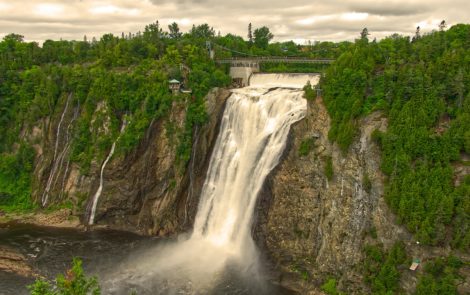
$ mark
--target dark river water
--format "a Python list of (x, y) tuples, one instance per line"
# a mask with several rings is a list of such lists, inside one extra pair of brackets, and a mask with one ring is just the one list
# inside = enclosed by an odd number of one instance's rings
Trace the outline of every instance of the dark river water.
[[(102, 294), (130, 294), (133, 289), (139, 294), (291, 294), (291, 293), (271, 283), (265, 278), (263, 282), (256, 281), (233, 268), (227, 266), (211, 288), (202, 290), (191, 290), (191, 282), (179, 282), (175, 284), (158, 278), (146, 277), (148, 282), (144, 285), (135, 284), (132, 274), (128, 275), (129, 280), (119, 278), (115, 288), (108, 287), (113, 275), (121, 269), (125, 270), (130, 262), (140, 253), (151, 255), (160, 244), (173, 242), (165, 239), (145, 237), (126, 232), (104, 230), (82, 231), (74, 229), (61, 229), (19, 224), (0, 225), (0, 246), (14, 249), (24, 255), (35, 273), (50, 279), (70, 268), (73, 257), (78, 257), (82, 259), (85, 272), (90, 275), (96, 275), (102, 285)], [(0, 295), (10, 294), (14, 295), (29, 294), (26, 286), (35, 280), (0, 271)]]

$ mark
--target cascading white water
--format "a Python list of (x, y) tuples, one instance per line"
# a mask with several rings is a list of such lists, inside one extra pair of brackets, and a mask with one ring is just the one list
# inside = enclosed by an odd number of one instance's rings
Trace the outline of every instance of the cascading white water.
[(105, 167), (113, 155), (114, 153), (117, 141), (120, 139), (120, 135), (123, 133), (125, 128), (127, 124), (127, 123), (124, 119), (124, 121), (121, 127), (120, 134), (117, 139), (113, 142), (111, 149), (101, 167), (100, 174), (100, 179), (99, 186), (93, 197), (92, 205), (91, 208), (89, 216), (89, 220), (88, 224), (93, 226), (95, 217), (98, 202), (102, 192), (104, 180), (103, 179)]
[(41, 202), (43, 207), (47, 204), (51, 187), (52, 182), (57, 169), (59, 165), (59, 164), (57, 160), (57, 154), (60, 140), (60, 136), (61, 128), (66, 113), (68, 108), (69, 102), (73, 94), (69, 94), (67, 98), (66, 103), (56, 130), (56, 138), (54, 152), (52, 161), (52, 165), (53, 165), (46, 184), (46, 187), (41, 198)]
[[(62, 181), (62, 183), (59, 195), (60, 200), (65, 192), (64, 190), (65, 188), (65, 183), (67, 178), (70, 165), (70, 159), (67, 154), (70, 150), (70, 149), (72, 142), (70, 141), (71, 137), (71, 126), (72, 128), (74, 122), (77, 118), (79, 114), (80, 106), (79, 101), (78, 104), (74, 111), (74, 114), (72, 120), (70, 121), (66, 131), (66, 148), (64, 149), (64, 153), (62, 157), (62, 162), (67, 156), (67, 162), (65, 170), (63, 174)], [(60, 175), (60, 170), (59, 172), (56, 181), (57, 181)]]
[(291, 125), (300, 120), (306, 115), (307, 103), (303, 96), (302, 88), (309, 80), (313, 86), (318, 80), (318, 75), (295, 76), (279, 75), (277, 83), (282, 86), (273, 89), (273, 85), (256, 78), (253, 86), (233, 90), (226, 103), (219, 134), (214, 147), (201, 195), (193, 232), (189, 237), (175, 244), (171, 243), (144, 254), (138, 259), (133, 259), (131, 264), (125, 267), (128, 273), (112, 274), (109, 289), (119, 289), (122, 282), (130, 279), (134, 285), (140, 285), (149, 290), (169, 284), (169, 289), (189, 291), (198, 294), (210, 293), (210, 288), (216, 284), (227, 265), (235, 265), (239, 273), (248, 274), (255, 281), (258, 274), (258, 257), (255, 245), (251, 236), (252, 218), (254, 214), (257, 197), (267, 176), (278, 163), (285, 147)]
[(255, 88), (251, 87), (237, 90), (228, 99), (219, 134), (211, 160), (202, 193), (194, 227), (193, 238), (205, 238), (219, 245), (227, 245), (235, 252), (243, 252), (244, 246), (251, 241), (251, 222), (257, 196), (263, 184), (266, 177), (277, 164), (285, 146), (290, 126), (304, 117), (307, 107), (306, 101), (303, 97), (303, 91), (280, 88), (270, 91), (265, 88)]
[(251, 87), (274, 87), (297, 88), (303, 88), (307, 83), (308, 80), (311, 85), (315, 85), (319, 83), (320, 76), (319, 74), (299, 73), (283, 74), (285, 73), (254, 73), (250, 78), (249, 82)]

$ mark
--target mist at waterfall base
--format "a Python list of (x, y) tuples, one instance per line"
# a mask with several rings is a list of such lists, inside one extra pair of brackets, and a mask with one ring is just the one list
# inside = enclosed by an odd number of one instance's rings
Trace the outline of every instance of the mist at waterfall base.
[[(263, 284), (263, 272), (260, 266), (258, 252), (251, 236), (252, 222), (257, 196), (267, 176), (278, 163), (284, 149), (291, 125), (304, 117), (307, 108), (302, 89), (306, 82), (306, 77), (301, 75), (277, 75), (254, 75), (250, 81), (252, 86), (234, 90), (227, 102), (221, 123), (220, 130), (213, 152), (202, 191), (192, 234), (180, 236), (178, 241), (165, 244), (138, 254), (134, 254), (117, 273), (109, 273), (109, 280), (105, 280), (105, 288), (111, 292), (118, 292), (123, 289), (136, 288), (141, 293), (146, 290), (150, 293), (160, 292), (165, 293), (210, 293), (217, 289), (224, 289), (224, 276), (236, 276), (247, 285), (246, 293), (270, 293), (269, 288)], [(296, 88), (268, 88), (276, 85)]]
[[(105, 289), (112, 293), (120, 294), (122, 290), (137, 289), (139, 294), (172, 293), (206, 294), (211, 293), (229, 293), (235, 276), (239, 288), (244, 285), (245, 290), (237, 289), (236, 294), (271, 294), (277, 292), (266, 281), (256, 246), (251, 235), (253, 218), (257, 197), (267, 176), (278, 163), (285, 147), (291, 125), (305, 117), (307, 106), (301, 89), (309, 79), (314, 86), (318, 80), (318, 76), (308, 75), (276, 75), (253, 75), (250, 82), (252, 86), (233, 90), (227, 101), (218, 136), (210, 162), (202, 192), (192, 234), (180, 235), (176, 241), (167, 243), (131, 256), (116, 272), (109, 272), (104, 284)], [(272, 88), (275, 84), (282, 87)]]

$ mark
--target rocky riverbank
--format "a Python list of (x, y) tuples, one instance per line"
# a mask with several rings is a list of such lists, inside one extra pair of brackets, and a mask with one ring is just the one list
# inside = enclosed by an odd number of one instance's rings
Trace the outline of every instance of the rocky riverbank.
[(4, 224), (10, 222), (24, 224), (31, 224), (39, 226), (43, 226), (63, 228), (82, 228), (83, 226), (80, 221), (78, 217), (74, 215), (71, 209), (64, 208), (58, 210), (47, 212), (14, 213), (3, 213), (0, 217), (0, 224)]

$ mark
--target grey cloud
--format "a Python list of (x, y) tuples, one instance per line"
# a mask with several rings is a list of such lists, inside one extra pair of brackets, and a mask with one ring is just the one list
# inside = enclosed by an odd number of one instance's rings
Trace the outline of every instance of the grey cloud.
[(347, 5), (348, 9), (352, 11), (369, 13), (370, 14), (385, 16), (400, 16), (417, 15), (432, 11), (434, 5), (429, 2), (420, 1), (416, 2), (402, 1), (387, 1), (383, 2), (371, 1), (354, 1)]
[[(83, 35), (96, 36), (109, 32), (116, 34), (144, 29), (145, 25), (158, 19), (165, 28), (169, 22), (177, 21), (184, 32), (190, 28), (191, 24), (207, 23), (223, 34), (232, 33), (246, 37), (248, 23), (252, 22), (254, 27), (267, 26), (273, 31), (276, 40), (352, 40), (356, 38), (363, 27), (368, 27), (372, 37), (382, 38), (394, 32), (412, 35), (417, 23), (432, 23), (432, 26), (422, 26), (423, 31), (431, 30), (439, 20), (444, 19), (450, 24), (469, 21), (470, 2), (463, 0), (440, 1), (436, 0), (416, 0), (411, 3), (407, 0), (389, 0), (385, 1), (369, 0), (331, 0), (327, 1), (311, 0), (242, 0), (236, 1), (206, 0), (110, 0), (106, 2), (87, 0), (22, 0), (14, 1), (12, 11), (2, 11), (2, 3), (11, 4), (5, 0), (0, 0), (0, 36), (10, 32), (17, 32), (23, 34), (30, 40), (43, 40), (47, 38), (81, 39)], [(61, 4), (65, 9), (63, 13), (54, 16), (40, 15), (34, 12), (34, 6), (43, 3)], [(123, 10), (119, 12), (96, 14), (90, 13), (90, 9), (99, 5), (104, 6), (111, 5)], [(126, 9), (136, 13), (126, 13)], [(368, 13), (358, 15), (352, 13)]]

